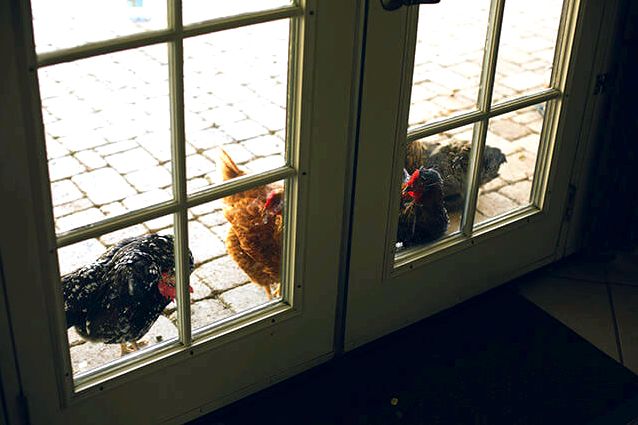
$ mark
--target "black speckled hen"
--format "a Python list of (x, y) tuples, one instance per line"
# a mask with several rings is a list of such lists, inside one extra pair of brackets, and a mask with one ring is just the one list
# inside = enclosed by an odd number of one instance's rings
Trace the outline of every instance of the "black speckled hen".
[[(88, 340), (112, 344), (121, 343), (122, 355), (138, 348), (137, 341), (146, 334), (164, 309), (176, 296), (174, 261), (174, 238), (170, 235), (161, 235), (151, 234), (122, 240), (108, 250), (95, 261), (63, 276), (62, 285), (67, 328), (75, 327), (80, 336)], [(189, 251), (191, 273), (193, 269), (193, 257)], [(126, 343), (133, 345), (131, 350)]]

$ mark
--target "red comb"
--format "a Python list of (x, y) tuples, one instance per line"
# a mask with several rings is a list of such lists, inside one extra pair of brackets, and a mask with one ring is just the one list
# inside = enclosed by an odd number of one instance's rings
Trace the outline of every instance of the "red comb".
[(406, 187), (408, 187), (414, 184), (415, 181), (419, 178), (420, 174), (420, 170), (418, 169), (416, 169), (412, 174), (410, 178), (406, 183)]
[(271, 192), (270, 192), (264, 205), (264, 209), (268, 209), (271, 205), (275, 197), (276, 193), (277, 192), (273, 191)]

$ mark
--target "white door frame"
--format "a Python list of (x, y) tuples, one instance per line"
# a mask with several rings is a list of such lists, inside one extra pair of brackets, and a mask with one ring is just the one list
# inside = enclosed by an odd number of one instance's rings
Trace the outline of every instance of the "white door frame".
[[(394, 238), (396, 231), (396, 214), (386, 215), (385, 211), (398, 211), (399, 164), (403, 162), (407, 115), (405, 99), (411, 84), (412, 62), (415, 22), (414, 13), (406, 8), (391, 12), (384, 11), (376, 0), (369, 3), (362, 104), (354, 208), (346, 326), (345, 349), (351, 349), (440, 311), (541, 266), (556, 260), (560, 254), (557, 246), (566, 202), (569, 179), (584, 117), (584, 108), (590, 97), (591, 66), (596, 48), (595, 40), (601, 28), (596, 16), (604, 5), (600, 2), (589, 0), (574, 2), (570, 20), (566, 21), (568, 36), (575, 27), (574, 37), (561, 37), (559, 45), (568, 55), (564, 64), (570, 72), (553, 80), (565, 95), (556, 99), (550, 112), (559, 106), (557, 119), (544, 124), (543, 135), (555, 134), (559, 143), (548, 145), (538, 155), (549, 159), (550, 168), (540, 174), (548, 189), (538, 208), (528, 208), (490, 227), (475, 229), (471, 235), (460, 234), (438, 244), (424, 256), (418, 255), (394, 266)], [(438, 5), (423, 5), (424, 10)], [(494, 0), (493, 4), (504, 5), (501, 1)]]
[(343, 207), (348, 179), (348, 152), (352, 143), (353, 113), (357, 106), (356, 98), (351, 96), (358, 71), (353, 53), (358, 51), (358, 7), (337, 1), (304, 2), (303, 15), (308, 27), (303, 46), (314, 66), (307, 67), (300, 107), (308, 117), (300, 124), (299, 131), (304, 141), (302, 156), (308, 160), (300, 171), (301, 184), (307, 187), (299, 230), (305, 236), (295, 249), (311, 260), (301, 264), (303, 281), (295, 281), (295, 305), (303, 306), (303, 310), (282, 308), (257, 317), (239, 331), (219, 335), (212, 340), (192, 345), (190, 349), (167, 352), (144, 367), (122, 376), (114, 376), (88, 388), (76, 396), (65, 393), (64, 388), (70, 378), (61, 373), (65, 348), (58, 324), (50, 322), (52, 303), (47, 297), (57, 277), (49, 188), (41, 185), (48, 180), (35, 71), (32, 33), (23, 2), (12, 0), (0, 3), (0, 13), (3, 18), (2, 32), (8, 35), (1, 54), (12, 59), (6, 97), (16, 107), (0, 112), (0, 128), (8, 134), (0, 147), (3, 178), (2, 194), (5, 204), (0, 231), (0, 243), (17, 358), (31, 422), (35, 424), (70, 423), (78, 418), (91, 423), (115, 423), (182, 422), (224, 405), (331, 358), (333, 354), (336, 303), (343, 230)]

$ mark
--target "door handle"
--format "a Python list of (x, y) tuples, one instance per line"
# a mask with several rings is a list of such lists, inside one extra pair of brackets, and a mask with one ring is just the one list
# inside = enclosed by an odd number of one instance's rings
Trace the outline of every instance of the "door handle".
[(381, 0), (381, 3), (384, 9), (390, 11), (395, 10), (403, 6), (408, 6), (422, 4), (435, 4), (440, 2), (440, 0)]

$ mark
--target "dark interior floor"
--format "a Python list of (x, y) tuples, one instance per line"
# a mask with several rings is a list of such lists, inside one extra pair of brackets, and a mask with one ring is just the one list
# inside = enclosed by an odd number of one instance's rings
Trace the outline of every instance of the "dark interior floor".
[(193, 421), (191, 425), (288, 424), (384, 424), (472, 424), (630, 424), (638, 415), (638, 377), (537, 307), (517, 294), (510, 286), (497, 289), (347, 354), (330, 362), (213, 413)]

